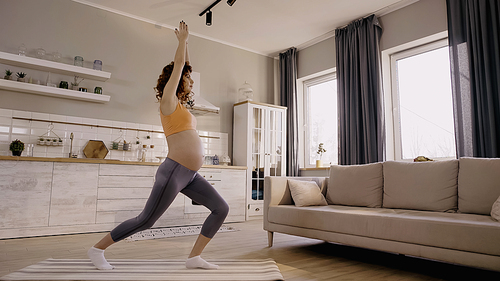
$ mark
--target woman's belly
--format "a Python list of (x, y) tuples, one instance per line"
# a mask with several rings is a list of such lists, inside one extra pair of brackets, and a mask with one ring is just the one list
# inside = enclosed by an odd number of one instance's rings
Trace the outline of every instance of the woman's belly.
[(167, 137), (168, 149), (168, 153), (167, 157), (175, 161), (189, 169), (196, 171), (200, 169), (203, 164), (204, 158), (204, 149), (202, 145), (201, 140), (198, 134), (195, 130), (187, 130), (171, 135)]

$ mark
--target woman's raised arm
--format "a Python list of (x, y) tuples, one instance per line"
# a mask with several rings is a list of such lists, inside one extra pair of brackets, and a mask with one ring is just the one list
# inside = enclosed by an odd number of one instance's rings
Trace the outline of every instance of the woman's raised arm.
[(182, 75), (182, 71), (186, 62), (187, 54), (187, 44), (189, 33), (187, 24), (183, 21), (181, 21), (178, 28), (174, 31), (179, 42), (174, 58), (174, 67), (170, 78), (166, 84), (164, 89), (162, 98), (160, 103), (160, 107), (163, 113), (167, 114), (174, 111), (176, 106), (176, 93), (178, 86), (180, 80)]

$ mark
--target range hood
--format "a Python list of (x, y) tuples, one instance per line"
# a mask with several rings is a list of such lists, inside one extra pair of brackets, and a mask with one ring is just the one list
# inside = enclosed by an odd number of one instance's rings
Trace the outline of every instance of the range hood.
[(207, 115), (218, 115), (220, 110), (220, 108), (214, 105), (202, 97), (201, 98), (200, 91), (200, 73), (196, 72), (191, 72), (191, 76), (194, 81), (193, 89), (195, 105), (190, 109), (189, 110), (192, 114), (196, 116)]

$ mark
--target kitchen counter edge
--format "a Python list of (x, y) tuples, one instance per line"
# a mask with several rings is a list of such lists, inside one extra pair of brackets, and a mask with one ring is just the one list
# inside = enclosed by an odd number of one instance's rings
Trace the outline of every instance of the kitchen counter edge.
[[(107, 164), (135, 165), (158, 166), (162, 163), (159, 162), (147, 162), (127, 161), (104, 159), (80, 158), (59, 158), (37, 157), (0, 156), (0, 160), (19, 161), (24, 161), (47, 162), (55, 162), (78, 163), (84, 163)], [(235, 166), (213, 165), (203, 165), (202, 168), (230, 169), (246, 170), (248, 168), (245, 166)]]

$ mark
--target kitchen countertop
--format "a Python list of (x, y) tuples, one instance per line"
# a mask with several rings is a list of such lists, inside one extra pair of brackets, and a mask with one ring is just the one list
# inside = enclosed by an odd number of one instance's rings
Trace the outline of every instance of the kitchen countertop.
[[(28, 161), (51, 162), (55, 162), (78, 163), (85, 163), (108, 164), (136, 165), (158, 166), (162, 163), (158, 162), (148, 162), (126, 161), (106, 159), (80, 158), (59, 158), (37, 157), (29, 157), (7, 156), (0, 156), (0, 160), (21, 161)], [(234, 166), (212, 165), (203, 165), (202, 168), (230, 169), (246, 170), (248, 168), (245, 166)]]

